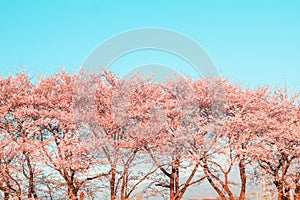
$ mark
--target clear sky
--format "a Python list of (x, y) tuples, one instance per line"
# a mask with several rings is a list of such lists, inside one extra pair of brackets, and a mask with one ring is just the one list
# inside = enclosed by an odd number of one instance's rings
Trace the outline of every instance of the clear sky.
[[(259, 0), (231, 1), (202, 0), (188, 1), (163, 1), (157, 0), (133, 1), (59, 0), (35, 0), (20, 1), (12, 0), (8, 1), (0, 0), (0, 72), (5, 75), (18, 71), (20, 65), (24, 66), (28, 73), (35, 74), (49, 74), (59, 71), (59, 67), (63, 66), (68, 71), (75, 71), (83, 62), (86, 57), (96, 46), (110, 37), (124, 31), (142, 27), (161, 27), (176, 30), (192, 38), (204, 47), (223, 75), (251, 86), (270, 84), (274, 86), (284, 86), (285, 79), (289, 87), (300, 89), (300, 34), (300, 1), (283, 1), (275, 0), (263, 1)], [(132, 59), (143, 59), (147, 55), (128, 57)], [(155, 60), (155, 55), (150, 58)]]

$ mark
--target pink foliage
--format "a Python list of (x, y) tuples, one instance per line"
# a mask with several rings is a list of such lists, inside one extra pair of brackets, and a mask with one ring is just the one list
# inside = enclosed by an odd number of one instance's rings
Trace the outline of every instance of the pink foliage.
[[(295, 196), (300, 198), (300, 110), (298, 94), (291, 94), (285, 89), (272, 89), (265, 87), (251, 89), (232, 83), (225, 79), (205, 79), (193, 80), (179, 77), (175, 80), (168, 80), (164, 83), (153, 82), (150, 78), (137, 75), (123, 80), (108, 70), (96, 75), (83, 74), (72, 75), (62, 70), (60, 73), (47, 77), (39, 77), (37, 83), (32, 83), (24, 71), (14, 76), (0, 77), (0, 190), (5, 200), (13, 198), (21, 199), (96, 198), (104, 198), (106, 194), (111, 200), (138, 197), (148, 198), (161, 195), (172, 200), (185, 199), (189, 195), (187, 191), (192, 187), (196, 188), (208, 182), (221, 199), (246, 199), (248, 184), (257, 170), (263, 170), (277, 190), (278, 199), (287, 199), (289, 191), (295, 189)], [(233, 173), (238, 179), (231, 178)], [(233, 188), (239, 186), (238, 192)]]

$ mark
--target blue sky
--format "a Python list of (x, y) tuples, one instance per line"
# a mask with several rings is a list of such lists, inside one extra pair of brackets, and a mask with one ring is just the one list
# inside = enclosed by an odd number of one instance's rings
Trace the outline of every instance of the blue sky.
[[(250, 86), (270, 84), (274, 86), (283, 86), (286, 80), (288, 87), (300, 89), (300, 39), (300, 1), (280, 1), (276, 0), (264, 1), (254, 0), (250, 1), (218, 1), (214, 0), (200, 1), (160, 1), (156, 0), (146, 1), (126, 1), (64, 0), (40, 1), (36, 0), (20, 1), (13, 0), (9, 1), (0, 0), (0, 72), (5, 75), (19, 70), (22, 64), (30, 74), (50, 74), (59, 71), (59, 67), (63, 66), (68, 71), (73, 72), (77, 70), (87, 56), (96, 46), (110, 37), (124, 31), (142, 27), (161, 27), (176, 30), (194, 39), (206, 50), (224, 76), (244, 83)], [(129, 56), (126, 62), (136, 62), (136, 59), (152, 59), (161, 61), (164, 57), (156, 52), (147, 56)], [(183, 64), (177, 59), (165, 58), (165, 63), (173, 66)]]

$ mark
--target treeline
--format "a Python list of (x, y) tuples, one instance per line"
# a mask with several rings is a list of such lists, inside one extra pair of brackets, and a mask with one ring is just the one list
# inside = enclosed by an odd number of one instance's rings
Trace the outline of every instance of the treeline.
[(0, 189), (3, 199), (108, 199), (115, 200), (160, 198), (174, 200), (187, 199), (187, 195), (195, 198), (201, 195), (200, 188), (208, 184), (222, 200), (247, 199), (251, 192), (249, 185), (253, 184), (258, 187), (263, 178), (266, 192), (273, 192), (278, 200), (291, 199), (290, 192), (294, 192), (294, 199), (300, 199), (300, 109), (298, 93), (291, 93), (285, 89), (272, 89), (265, 87), (251, 89), (224, 79), (214, 79), (204, 78), (195, 81), (187, 78), (170, 79), (163, 83), (152, 82), (150, 78), (136, 75), (124, 80), (109, 71), (96, 75), (81, 74), (72, 75), (63, 71), (49, 77), (38, 77), (34, 83), (23, 71), (15, 76), (0, 77)]

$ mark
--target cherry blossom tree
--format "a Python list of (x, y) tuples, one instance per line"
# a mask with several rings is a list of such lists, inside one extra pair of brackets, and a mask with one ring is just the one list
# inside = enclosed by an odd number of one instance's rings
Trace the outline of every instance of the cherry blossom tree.
[[(141, 103), (147, 96), (152, 95), (152, 100), (155, 100), (158, 94), (157, 88), (146, 84), (146, 80), (136, 77), (129, 80), (121, 79), (109, 71), (105, 71), (97, 76), (92, 75), (88, 77), (85, 74), (80, 81), (81, 86), (76, 92), (78, 100), (85, 103), (81, 104), (78, 101), (79, 109), (77, 106), (77, 111), (80, 117), (78, 120), (84, 127), (88, 127), (89, 134), (85, 137), (92, 138), (96, 142), (94, 148), (98, 156), (103, 159), (102, 167), (109, 169), (108, 184), (109, 195), (112, 200), (117, 198), (126, 199), (135, 194), (137, 187), (148, 180), (149, 177), (155, 173), (157, 168), (150, 163), (142, 149), (144, 143), (155, 138), (146, 133), (146, 129), (145, 124), (150, 121), (149, 114), (147, 118), (141, 115), (142, 111), (148, 110), (150, 106), (151, 102)], [(94, 92), (88, 92), (83, 88), (87, 87), (97, 85)], [(93, 112), (85, 112), (92, 108)], [(151, 129), (153, 129), (157, 126), (152, 126)], [(91, 97), (94, 101), (90, 102)]]
[(73, 107), (73, 92), (75, 76), (62, 71), (60, 74), (53, 75), (48, 78), (40, 78), (36, 92), (37, 99), (35, 105), (39, 110), (40, 120), (38, 124), (40, 128), (39, 132), (41, 140), (40, 144), (43, 154), (43, 161), (52, 173), (56, 174), (56, 180), (65, 182), (67, 189), (68, 197), (71, 199), (77, 199), (82, 185), (91, 180), (99, 178), (106, 175), (106, 172), (101, 172), (93, 171), (95, 165), (98, 161), (88, 150), (86, 147), (87, 144), (78, 137), (72, 111)]
[[(195, 85), (191, 79), (178, 77), (176, 80), (168, 80), (166, 84), (161, 85), (163, 97), (162, 106), (166, 117), (164, 125), (160, 131), (162, 134), (155, 143), (146, 143), (145, 148), (151, 157), (153, 161), (159, 168), (162, 173), (162, 179), (158, 179), (157, 185), (168, 189), (169, 193), (169, 199), (174, 200), (178, 200), (183, 198), (189, 188), (194, 185), (202, 182), (206, 178), (200, 168), (200, 162), (206, 155), (208, 151), (209, 141), (205, 139), (210, 127), (209, 124), (211, 122), (211, 102), (209, 102), (207, 87), (204, 80), (200, 81)], [(206, 89), (202, 87), (206, 85)]]
[[(222, 199), (245, 199), (247, 179), (247, 166), (249, 166), (251, 159), (247, 151), (254, 141), (253, 139), (259, 130), (256, 124), (258, 119), (257, 114), (260, 112), (258, 108), (262, 106), (267, 97), (268, 92), (268, 88), (263, 87), (251, 90), (247, 88), (244, 88), (239, 85), (233, 84), (226, 81), (224, 85), (227, 99), (226, 104), (225, 120), (224, 120), (221, 133), (213, 149), (211, 156), (204, 159), (202, 164), (204, 171), (208, 178), (207, 179), (216, 192), (219, 194)], [(234, 191), (234, 189), (237, 185), (240, 191), (238, 195)], [(236, 182), (237, 173), (239, 175), (240, 180)], [(238, 170), (239, 173), (234, 172)]]
[(259, 118), (259, 122), (257, 124), (261, 130), (255, 138), (256, 142), (252, 149), (250, 154), (257, 158), (260, 167), (268, 173), (272, 177), (274, 185), (276, 186), (277, 192), (278, 200), (289, 199), (289, 192), (294, 185), (297, 187), (299, 180), (299, 167), (296, 161), (299, 157), (299, 146), (300, 142), (299, 135), (299, 119), (297, 107), (298, 94), (293, 95), (289, 95), (285, 89), (278, 89), (269, 97), (269, 101), (264, 106), (260, 106), (259, 114), (263, 116)]
[(36, 163), (39, 153), (34, 150), (38, 144), (34, 134), (35, 130), (35, 126), (34, 125), (36, 113), (32, 107), (32, 93), (34, 88), (28, 77), (23, 71), (14, 77), (9, 75), (7, 78), (0, 77), (1, 92), (0, 99), (0, 117), (1, 121), (0, 125), (1, 141), (1, 189), (4, 193), (4, 199), (7, 199), (13, 196), (21, 199), (26, 193), (28, 198), (37, 198), (37, 195), (35, 182), (38, 174), (39, 174), (38, 163)]
[(160, 196), (172, 200), (187, 199), (189, 189), (201, 187), (204, 182), (208, 183), (221, 199), (246, 199), (248, 186), (251, 179), (251, 171), (259, 170), (264, 172), (276, 189), (278, 200), (290, 199), (290, 192), (294, 191), (294, 199), (300, 199), (300, 110), (298, 94), (291, 94), (285, 89), (274, 89), (267, 87), (260, 87), (252, 89), (232, 83), (225, 79), (200, 79), (195, 81), (188, 78), (178, 77), (159, 83), (138, 74), (128, 78), (121, 78), (109, 71), (98, 74), (84, 74), (72, 75), (63, 71), (48, 77), (38, 77), (38, 81), (32, 81), (23, 71), (14, 76), (0, 77), (0, 189), (3, 199), (52, 199), (67, 198), (72, 200), (89, 198), (94, 199), (105, 198), (125, 200), (131, 198), (147, 198)]

